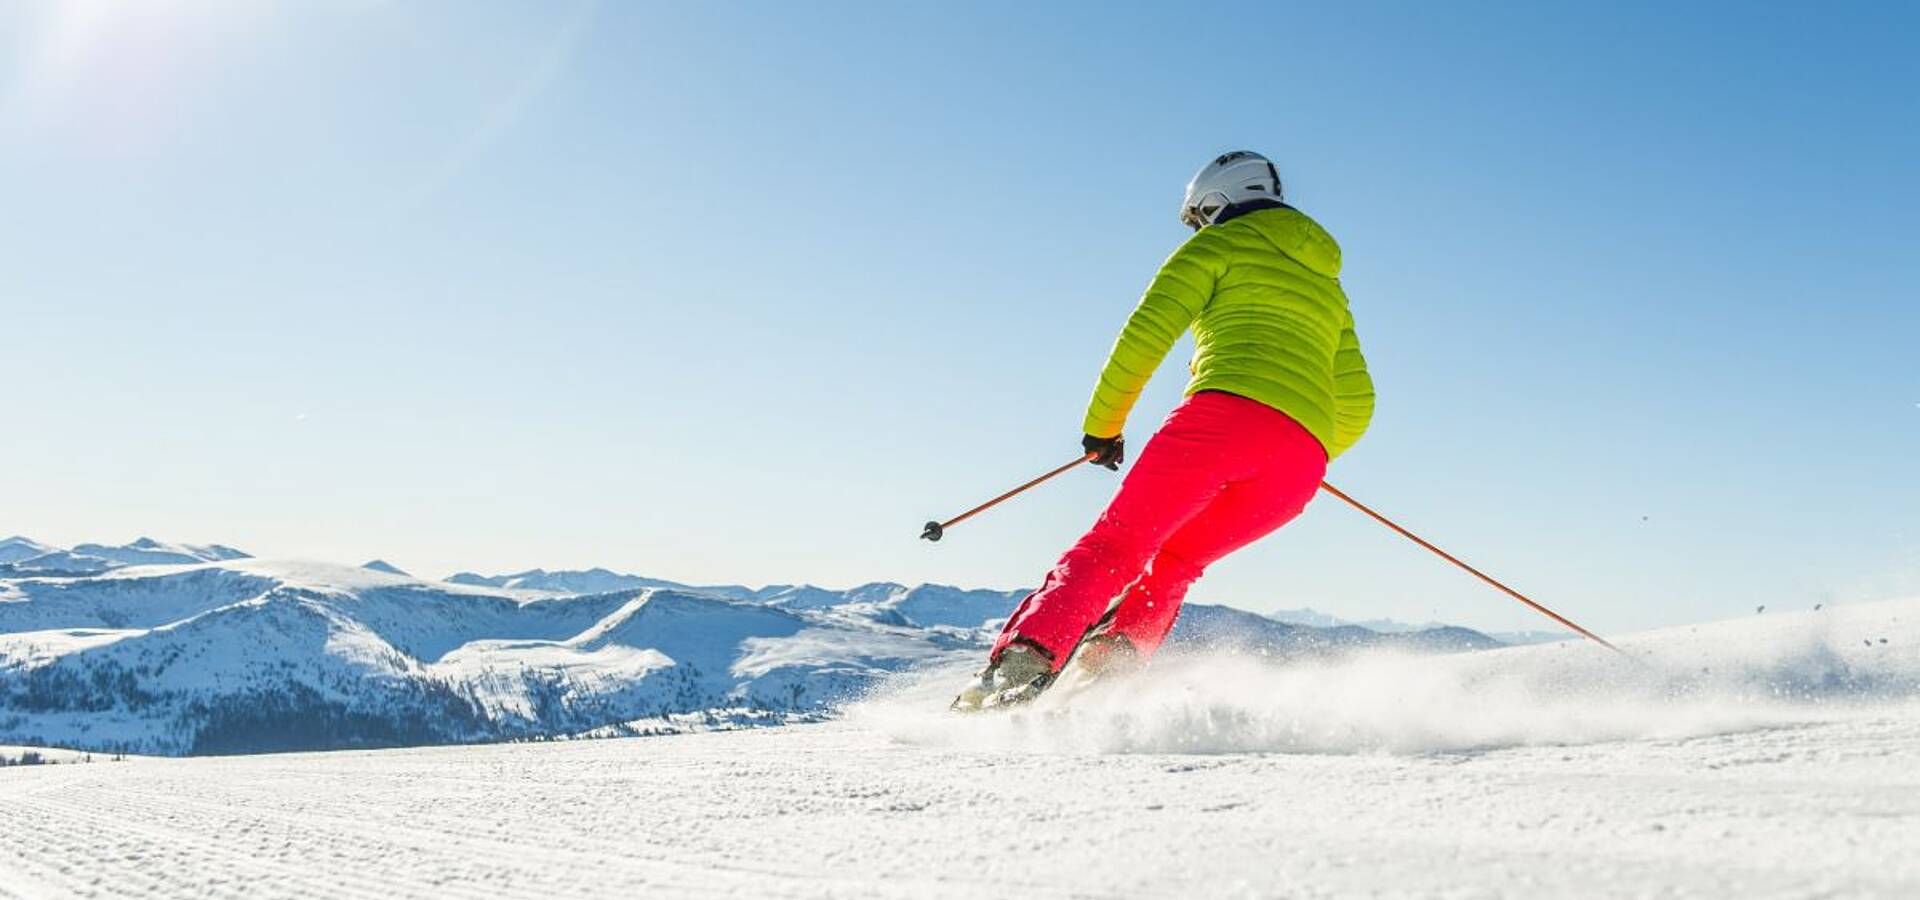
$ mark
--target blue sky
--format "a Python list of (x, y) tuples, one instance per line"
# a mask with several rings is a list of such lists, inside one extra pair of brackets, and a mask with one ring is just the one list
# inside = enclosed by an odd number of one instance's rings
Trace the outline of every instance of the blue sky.
[[(1374, 431), (1331, 471), (1335, 482), (1539, 598), (1608, 630), (1920, 592), (1920, 255), (1916, 250), (1920, 17), (1903, 5), (1768, 9), (1731, 5), (1233, 5), (1148, 10), (1102, 4), (363, 4), (8, 4), (0, 19), (0, 355), (0, 529), (64, 543), (151, 535), (353, 563), (378, 554), (420, 573), (600, 565), (683, 580), (1031, 584), (1098, 511), (1117, 479), (1089, 467), (928, 546), (917, 528), (1071, 456), (1094, 373), (1148, 276), (1185, 235), (1174, 216), (1184, 180), (1212, 154), (1244, 146), (1276, 158), (1293, 199), (1343, 241), (1347, 284), (1381, 395)], [(1345, 509), (1321, 501), (1298, 524), (1213, 568), (1195, 600), (1514, 627), (1531, 615)], [(1177, 348), (1128, 428), (1138, 444), (1179, 397), (1185, 348)]]

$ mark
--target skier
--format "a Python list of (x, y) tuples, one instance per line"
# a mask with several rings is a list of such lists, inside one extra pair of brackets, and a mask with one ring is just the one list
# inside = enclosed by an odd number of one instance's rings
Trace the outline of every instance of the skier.
[(1329, 461), (1355, 444), (1371, 420), (1375, 395), (1340, 283), (1340, 250), (1332, 237), (1308, 216), (1285, 203), (1277, 168), (1262, 154), (1238, 150), (1219, 156), (1197, 173), (1186, 189), (1179, 219), (1196, 232), (1165, 262), (1127, 322), (1099, 377), (1085, 421), (1082, 445), (1093, 463), (1116, 471), (1124, 458), (1123, 424), (1153, 372), (1178, 338), (1191, 327), (1197, 342), (1185, 398), (1154, 435), (1093, 527), (1060, 558), (1039, 588), (1018, 606), (992, 649), (988, 665), (954, 702), (955, 709), (975, 710), (1030, 700), (1051, 685), (1071, 659), (1075, 671), (1093, 677), (1143, 663), (1170, 631), (1186, 591), (1208, 565), (1293, 520), (1315, 494)]

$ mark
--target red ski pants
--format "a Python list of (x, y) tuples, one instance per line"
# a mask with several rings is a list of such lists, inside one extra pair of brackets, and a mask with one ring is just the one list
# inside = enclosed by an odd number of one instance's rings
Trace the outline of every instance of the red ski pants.
[(1313, 497), (1328, 465), (1324, 448), (1312, 434), (1285, 414), (1256, 401), (1220, 391), (1202, 391), (1176, 407), (1136, 460), (1115, 496), (1093, 527), (1060, 558), (1040, 587), (1016, 609), (993, 649), (995, 657), (1014, 639), (1034, 643), (1050, 652), (1057, 668), (1094, 625), (1112, 612), (1098, 631), (1126, 636), (1142, 654), (1154, 652), (1172, 627), (1187, 589), (1211, 563), (1271, 532), (1297, 516)]

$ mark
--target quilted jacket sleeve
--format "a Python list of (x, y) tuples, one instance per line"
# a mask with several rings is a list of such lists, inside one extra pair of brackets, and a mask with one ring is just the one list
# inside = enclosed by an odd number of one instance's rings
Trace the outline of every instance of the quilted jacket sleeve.
[(1328, 452), (1330, 458), (1338, 456), (1356, 443), (1367, 428), (1373, 415), (1375, 400), (1374, 387), (1355, 331), (1353, 318), (1349, 310), (1334, 362), (1335, 386), (1335, 435)]
[(1099, 377), (1084, 423), (1084, 433), (1097, 437), (1112, 437), (1121, 434), (1128, 416), (1149, 379), (1174, 344), (1205, 308), (1225, 267), (1226, 256), (1215, 245), (1206, 229), (1188, 240), (1163, 264), (1120, 334)]

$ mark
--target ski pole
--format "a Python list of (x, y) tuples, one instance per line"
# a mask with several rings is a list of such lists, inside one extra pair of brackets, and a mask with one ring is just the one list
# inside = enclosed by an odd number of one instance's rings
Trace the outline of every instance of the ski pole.
[(1099, 454), (1091, 452), (1075, 459), (944, 522), (932, 521), (925, 524), (921, 538), (937, 542), (942, 538), (945, 530), (1067, 471), (1077, 466), (1089, 462)]
[(1479, 579), (1579, 634), (1623, 656), (1627, 655), (1608, 641), (1559, 614), (1502, 583), (1418, 536), (1340, 490), (1324, 480), (1319, 487), (1408, 539), (1468, 572)]

